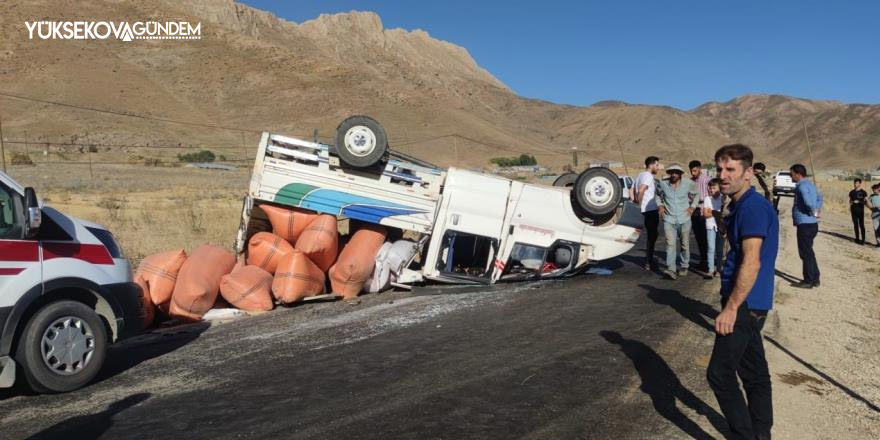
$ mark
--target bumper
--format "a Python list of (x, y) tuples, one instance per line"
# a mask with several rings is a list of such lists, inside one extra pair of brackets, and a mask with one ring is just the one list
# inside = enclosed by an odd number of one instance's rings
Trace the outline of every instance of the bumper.
[(784, 187), (778, 188), (774, 187), (772, 191), (774, 195), (783, 194), (789, 194), (793, 195), (795, 192), (795, 188), (790, 188)]
[(109, 297), (114, 299), (119, 308), (116, 311), (116, 317), (118, 333), (118, 340), (124, 339), (136, 335), (144, 329), (145, 311), (142, 292), (140, 286), (133, 282), (126, 283), (111, 284), (100, 286), (107, 291)]

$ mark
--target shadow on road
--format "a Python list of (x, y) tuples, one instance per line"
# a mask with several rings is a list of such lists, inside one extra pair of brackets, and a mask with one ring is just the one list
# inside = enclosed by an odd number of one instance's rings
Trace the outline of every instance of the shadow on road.
[(828, 382), (835, 386), (852, 398), (863, 403), (871, 410), (875, 412), (880, 412), (880, 408), (875, 404), (846, 386), (842, 384), (792, 352), (786, 348), (774, 339), (768, 336), (764, 336), (764, 339), (768, 341), (790, 357), (818, 375)]
[(697, 439), (711, 439), (715, 438), (705, 431), (696, 423), (680, 411), (676, 406), (676, 400), (707, 418), (718, 431), (723, 433), (727, 432), (727, 426), (724, 418), (683, 385), (664, 359), (651, 348), (640, 341), (625, 338), (617, 332), (604, 330), (599, 334), (610, 343), (619, 346), (621, 350), (632, 362), (641, 379), (640, 389), (649, 396), (656, 411), (692, 438)]
[(802, 280), (794, 276), (776, 269), (775, 270), (775, 275), (790, 283), (798, 283), (802, 281)]
[(210, 327), (210, 323), (200, 322), (142, 335), (125, 341), (110, 348), (107, 359), (104, 366), (94, 382), (99, 382), (115, 376), (147, 360), (165, 355), (182, 347), (199, 338), (202, 333)]
[(835, 232), (823, 230), (819, 230), (819, 233), (825, 234), (833, 237), (845, 240), (850, 242), (857, 243), (857, 242), (853, 236), (850, 236), (842, 234)]
[(648, 292), (648, 297), (657, 304), (665, 305), (671, 307), (682, 316), (709, 331), (714, 333), (714, 325), (705, 319), (708, 318), (713, 321), (717, 317), (718, 313), (713, 307), (701, 301), (692, 299), (683, 295), (677, 290), (658, 288), (650, 285), (640, 284), (638, 285)]
[(147, 393), (139, 393), (115, 402), (109, 405), (106, 410), (90, 415), (73, 417), (58, 423), (28, 438), (33, 440), (40, 439), (97, 439), (115, 424), (113, 419), (115, 415), (150, 398), (151, 394)]

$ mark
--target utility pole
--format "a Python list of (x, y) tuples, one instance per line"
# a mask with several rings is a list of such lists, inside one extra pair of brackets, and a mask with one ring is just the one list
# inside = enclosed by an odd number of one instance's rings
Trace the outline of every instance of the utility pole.
[(803, 114), (801, 114), (803, 127), (804, 129), (807, 144), (809, 155), (811, 167), (811, 173), (813, 177), (814, 185), (816, 182), (816, 177), (814, 165), (812, 152), (810, 140), (808, 133), (807, 128)]
[(572, 151), (572, 158), (573, 170), (576, 170), (578, 167), (578, 154), (577, 147), (571, 147)]
[(29, 159), (29, 150), (28, 137), (28, 133), (26, 129), (24, 137), (25, 136), (24, 140), (25, 142), (26, 154), (28, 157)]
[(6, 165), (5, 147), (3, 142), (2, 121), (2, 117), (0, 117), (0, 156), (2, 156), (3, 173), (4, 172), (5, 174), (7, 170)]
[(243, 155), (243, 160), (246, 160), (247, 158), (247, 150), (246, 145), (244, 131), (240, 132), (242, 141)]
[(459, 160), (458, 150), (457, 143), (457, 135), (454, 135), (453, 138), (454, 145), (455, 161), (455, 165), (458, 166)]
[(627, 166), (625, 160), (622, 144), (621, 144), (619, 136), (618, 135), (617, 140), (617, 141), (621, 156), (621, 159), (624, 167), (625, 173), (625, 175), (629, 175)]

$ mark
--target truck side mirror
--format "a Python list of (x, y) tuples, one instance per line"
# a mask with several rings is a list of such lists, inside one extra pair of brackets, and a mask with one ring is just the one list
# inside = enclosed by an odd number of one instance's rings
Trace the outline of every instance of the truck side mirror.
[(25, 238), (30, 239), (35, 237), (39, 231), (41, 224), (41, 211), (35, 191), (32, 187), (27, 187), (25, 190), (25, 207), (26, 217)]

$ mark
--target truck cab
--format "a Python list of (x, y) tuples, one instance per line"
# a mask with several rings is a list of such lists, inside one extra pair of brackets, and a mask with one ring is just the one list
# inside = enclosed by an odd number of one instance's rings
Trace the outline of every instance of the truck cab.
[(25, 188), (0, 171), (0, 388), (11, 387), (16, 381), (17, 373), (36, 392), (61, 392), (76, 389), (90, 382), (102, 367), (110, 343), (143, 330), (145, 317), (142, 291), (132, 280), (132, 267), (110, 232), (104, 227), (69, 216), (40, 202), (32, 188)]
[(591, 224), (578, 215), (572, 204), (571, 189), (530, 184), (491, 175), (452, 168), (448, 172), (433, 235), (429, 243), (426, 264), (423, 271), (426, 278), (445, 282), (468, 283), (489, 283), (565, 276), (576, 273), (591, 261), (603, 260), (623, 254), (633, 247), (640, 234), (635, 222), (629, 225), (618, 222), (609, 222), (603, 225)]

